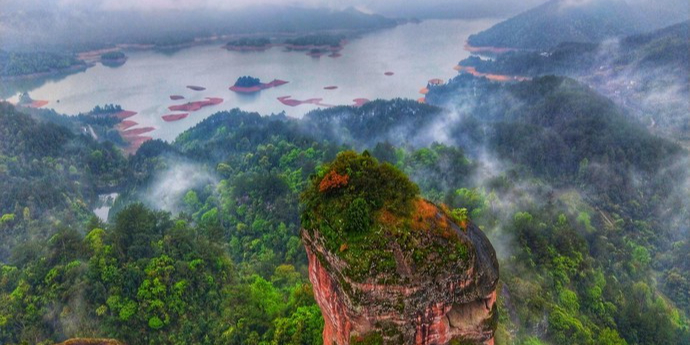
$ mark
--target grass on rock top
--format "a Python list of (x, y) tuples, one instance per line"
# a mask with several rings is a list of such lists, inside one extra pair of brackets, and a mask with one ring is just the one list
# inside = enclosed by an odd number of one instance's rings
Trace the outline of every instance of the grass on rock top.
[(348, 151), (339, 154), (333, 162), (322, 167), (312, 179), (310, 185), (301, 197), (304, 207), (302, 214), (302, 228), (312, 233), (317, 230), (324, 240), (327, 249), (345, 261), (349, 267), (345, 274), (355, 281), (363, 281), (373, 278), (376, 283), (388, 283), (415, 272), (434, 275), (441, 274), (450, 266), (465, 266), (469, 255), (467, 244), (458, 236), (456, 222), (464, 223), (465, 219), (457, 219), (443, 207), (439, 207), (420, 197), (419, 188), (403, 173), (389, 163), (380, 163), (366, 151), (362, 154)]

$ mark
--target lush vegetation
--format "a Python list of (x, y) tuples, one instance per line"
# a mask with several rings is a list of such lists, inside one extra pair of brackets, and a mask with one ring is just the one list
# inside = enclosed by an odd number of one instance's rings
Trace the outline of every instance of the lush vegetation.
[(27, 76), (37, 74), (45, 74), (58, 72), (78, 68), (86, 68), (85, 63), (71, 55), (48, 52), (7, 52), (0, 49), (0, 77), (16, 77)]
[[(381, 164), (366, 151), (361, 156), (350, 150), (339, 154), (334, 162), (320, 169), (303, 195), (304, 207), (301, 222), (302, 226), (313, 235), (317, 233), (324, 238), (326, 249), (342, 258), (349, 266), (345, 273), (354, 280), (364, 281), (380, 277), (388, 282), (394, 281), (398, 275), (396, 261), (391, 246), (396, 245), (406, 253), (411, 253), (416, 269), (427, 274), (444, 274), (459, 261), (466, 263), (468, 251), (465, 244), (459, 240), (452, 225), (452, 216), (418, 196), (419, 190), (404, 174), (389, 163)], [(437, 221), (437, 214), (442, 218)]]
[(114, 114), (123, 111), (122, 107), (120, 105), (112, 104), (105, 104), (102, 108), (100, 105), (96, 105), (89, 113), (89, 114), (93, 115)]
[(261, 85), (261, 82), (259, 78), (255, 78), (250, 76), (243, 76), (238, 78), (234, 85), (234, 86), (239, 87), (247, 87), (247, 88), (251, 87), (255, 87)]
[(124, 159), (118, 148), (110, 143), (99, 144), (86, 135), (78, 135), (65, 127), (48, 122), (39, 122), (28, 116), (17, 112), (12, 106), (2, 102), (0, 106), (0, 198), (0, 213), (2, 217), (0, 224), (0, 261), (8, 261), (14, 248), (15, 255), (32, 255), (32, 244), (26, 243), (29, 239), (44, 240), (49, 238), (56, 227), (67, 227), (87, 221), (92, 215), (89, 205), (95, 203), (98, 194), (110, 190), (123, 178)]
[(518, 51), (505, 53), (498, 56), (493, 60), (484, 60), (474, 56), (459, 62), (464, 66), (474, 66), (481, 72), (514, 75), (537, 76), (550, 74), (567, 75), (575, 76), (595, 73), (605, 67), (617, 69), (632, 67), (639, 72), (643, 72), (643, 67), (664, 67), (676, 70), (680, 73), (685, 73), (682, 68), (690, 56), (690, 22), (686, 21), (654, 32), (638, 35), (628, 36), (621, 40), (619, 48), (612, 49), (604, 43), (581, 43), (567, 42), (559, 44), (544, 51)]
[(687, 66), (690, 56), (690, 22), (686, 21), (654, 32), (626, 37), (616, 45), (609, 43), (594, 44), (586, 43), (563, 43), (544, 52), (535, 52), (525, 51), (502, 54), (493, 60), (484, 60), (477, 57), (471, 57), (460, 62), (464, 66), (471, 66), (484, 73), (526, 76), (540, 76), (554, 74), (570, 76), (585, 82), (604, 94), (618, 100), (619, 104), (625, 105), (632, 115), (647, 124), (651, 124), (665, 134), (684, 141), (690, 140), (687, 133), (690, 128), (690, 118), (686, 110), (690, 105), (687, 95), (690, 90), (690, 78)]
[[(474, 46), (508, 47), (526, 49), (548, 49), (565, 42), (601, 42), (608, 38), (619, 37), (656, 29), (660, 27), (688, 19), (681, 14), (682, 10), (666, 13), (657, 6), (650, 6), (644, 3), (640, 3), (609, 0), (575, 3), (556, 0), (550, 0), (543, 4), (495, 25), (489, 29), (469, 37), (468, 43)], [(688, 6), (679, 3), (669, 6), (678, 9)]]
[[(462, 221), (468, 217), (489, 235), (501, 259), (501, 287), (497, 344), (687, 344), (690, 335), (688, 318), (688, 178), (682, 163), (688, 154), (669, 141), (652, 135), (612, 102), (569, 78), (545, 77), (522, 83), (503, 85), (462, 75), (445, 86), (432, 86), (427, 101), (464, 110), (463, 117), (438, 107), (405, 100), (375, 101), (361, 107), (340, 107), (312, 112), (301, 121), (278, 115), (264, 117), (236, 110), (217, 113), (180, 135), (174, 143), (147, 141), (135, 155), (126, 159), (113, 150), (55, 124), (40, 123), (6, 105), (0, 118), (2, 193), (17, 190), (25, 194), (4, 194), (0, 232), (9, 238), (26, 233), (27, 243), (3, 242), (7, 249), (0, 268), (0, 343), (48, 343), (76, 335), (120, 338), (130, 343), (320, 344), (322, 321), (306, 278), (306, 256), (300, 242), (300, 195), (304, 195), (305, 225), (321, 222), (325, 213), (344, 220), (342, 225), (330, 226), (339, 256), (358, 254), (358, 239), (370, 237), (371, 225), (402, 219), (389, 233), (405, 234), (407, 210), (439, 212), (419, 197), (448, 206), (447, 214)], [(107, 225), (89, 217), (93, 199), (76, 197), (102, 190), (121, 192)], [(206, 172), (213, 177), (198, 183), (166, 179), (166, 172), (191, 163), (195, 172)], [(173, 207), (162, 205), (153, 197), (159, 185), (182, 188)], [(353, 147), (368, 154), (339, 153)], [(150, 210), (167, 206), (174, 214)], [(46, 190), (58, 196), (35, 198)], [(406, 173), (419, 189), (401, 175)]]

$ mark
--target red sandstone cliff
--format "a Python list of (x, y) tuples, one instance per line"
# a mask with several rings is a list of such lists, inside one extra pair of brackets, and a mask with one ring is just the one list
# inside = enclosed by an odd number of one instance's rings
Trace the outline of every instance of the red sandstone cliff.
[[(387, 284), (381, 282), (380, 277), (363, 282), (355, 282), (343, 273), (348, 265), (337, 256), (325, 249), (323, 240), (318, 231), (302, 230), (302, 237), (309, 258), (309, 277), (313, 285), (315, 297), (322, 311), (325, 321), (323, 337), (325, 344), (345, 345), (372, 332), (382, 334), (383, 344), (417, 344), (422, 345), (447, 344), (454, 340), (484, 344), (493, 344), (493, 336), (496, 325), (496, 287), (498, 279), (498, 265), (494, 250), (487, 238), (477, 227), (471, 224), (464, 230), (451, 222), (456, 233), (471, 249), (466, 269), (431, 275), (425, 271), (417, 271), (407, 255), (399, 251), (395, 254), (400, 283)], [(446, 217), (439, 209), (435, 217), (442, 218)]]

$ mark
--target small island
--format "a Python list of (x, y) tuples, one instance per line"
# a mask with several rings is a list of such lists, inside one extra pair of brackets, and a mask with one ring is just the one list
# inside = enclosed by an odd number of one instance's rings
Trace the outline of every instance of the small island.
[(341, 35), (331, 35), (324, 34), (320, 35), (308, 35), (285, 40), (285, 46), (290, 50), (310, 50), (315, 49), (333, 51), (338, 51), (342, 49), (345, 42), (345, 36)]
[(314, 57), (319, 57), (330, 53), (329, 57), (337, 57), (341, 56), (338, 52), (343, 49), (343, 46), (345, 42), (345, 37), (341, 35), (309, 35), (285, 40), (285, 46), (288, 51), (307, 51), (307, 55)]
[(100, 59), (101, 63), (105, 66), (111, 67), (115, 67), (123, 65), (127, 60), (126, 55), (120, 51), (112, 51), (101, 54)]
[(266, 89), (283, 85), (289, 83), (287, 81), (276, 79), (268, 83), (262, 83), (259, 78), (255, 78), (250, 76), (243, 76), (238, 78), (234, 85), (229, 88), (232, 91), (240, 93), (254, 93)]
[(262, 51), (268, 49), (272, 46), (270, 39), (264, 37), (258, 38), (253, 38), (246, 37), (238, 39), (228, 42), (224, 47), (225, 49), (233, 51)]

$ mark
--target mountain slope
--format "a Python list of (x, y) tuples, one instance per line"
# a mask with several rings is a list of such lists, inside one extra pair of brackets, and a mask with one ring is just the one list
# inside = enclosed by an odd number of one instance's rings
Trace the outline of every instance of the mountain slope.
[(573, 77), (611, 98), (644, 123), (680, 140), (689, 141), (690, 117), (687, 110), (690, 106), (690, 72), (687, 65), (690, 60), (690, 20), (652, 32), (629, 36), (613, 42), (595, 44), (587, 43), (563, 43), (544, 52), (516, 51), (500, 55), (492, 60), (484, 60), (477, 57), (471, 57), (460, 62), (461, 66), (470, 66), (483, 73), (528, 76), (533, 77), (553, 74)]
[(468, 43), (473, 46), (487, 46), (529, 49), (548, 49), (564, 42), (600, 42), (608, 38), (634, 34), (654, 29), (687, 19), (689, 4), (678, 0), (669, 1), (666, 5), (675, 11), (671, 16), (665, 11), (646, 7), (637, 3), (628, 4), (625, 0), (595, 0), (589, 1), (551, 0), (543, 4), (500, 23), (484, 31), (469, 37)]

